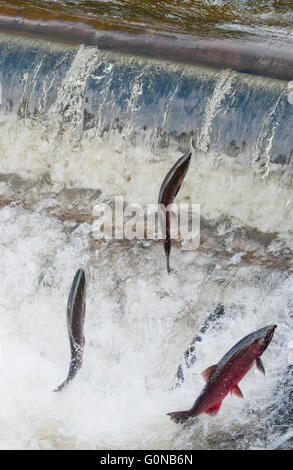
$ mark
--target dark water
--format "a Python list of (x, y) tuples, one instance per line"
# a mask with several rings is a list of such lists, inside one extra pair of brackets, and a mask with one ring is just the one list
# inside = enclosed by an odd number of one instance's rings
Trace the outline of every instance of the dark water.
[(257, 42), (261, 39), (264, 43), (279, 46), (283, 44), (292, 44), (293, 40), (292, 26), (293, 22), (293, 3), (288, 0), (279, 1), (223, 0), (171, 0), (155, 1), (151, 0), (135, 1), (69, 1), (65, 0), (49, 1), (38, 1), (0, 1), (1, 14), (47, 20), (56, 18), (66, 20), (80, 21), (99, 28), (124, 30), (130, 32), (170, 34), (191, 35), (199, 37), (222, 38), (240, 38), (244, 40)]

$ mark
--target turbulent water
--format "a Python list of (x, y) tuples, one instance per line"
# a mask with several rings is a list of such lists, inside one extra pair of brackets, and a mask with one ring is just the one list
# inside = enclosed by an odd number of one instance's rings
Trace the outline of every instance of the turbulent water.
[[(63, 46), (2, 36), (0, 50), (1, 111), (0, 118), (0, 241), (1, 263), (0, 286), (1, 399), (0, 422), (0, 448), (51, 449), (233, 449), (292, 448), (292, 419), (293, 306), (292, 145), (287, 83), (281, 81), (252, 77), (227, 70), (219, 72), (103, 53), (94, 48)], [(115, 195), (123, 196), (126, 203), (156, 203), (161, 182), (172, 164), (189, 148), (193, 152), (191, 164), (177, 201), (201, 204), (201, 245), (197, 251), (182, 251), (179, 243), (174, 243), (171, 255), (172, 274), (167, 275), (162, 245), (154, 241), (97, 241), (92, 234), (92, 209), (97, 202), (112, 202)], [(203, 385), (202, 370), (218, 361), (237, 341), (252, 331), (273, 323), (279, 325), (270, 346), (263, 356), (266, 378), (253, 368), (240, 384), (245, 400), (227, 396), (217, 416), (200, 415), (191, 425), (177, 426), (165, 413), (190, 407)], [(69, 353), (65, 313), (68, 294), (74, 274), (79, 266), (85, 269), (87, 281), (86, 342), (83, 367), (71, 386), (61, 394), (51, 392), (65, 377), (68, 369)], [(182, 355), (211, 312), (219, 303), (225, 307), (225, 314), (218, 326), (207, 331), (197, 346), (197, 359), (179, 390), (172, 390), (175, 375)]]

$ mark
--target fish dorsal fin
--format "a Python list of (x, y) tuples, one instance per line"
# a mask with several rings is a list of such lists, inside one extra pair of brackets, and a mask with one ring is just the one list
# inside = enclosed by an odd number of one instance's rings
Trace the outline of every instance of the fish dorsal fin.
[(240, 398), (244, 398), (244, 397), (241, 390), (238, 385), (235, 385), (231, 390), (231, 394), (235, 394), (236, 396)]
[(202, 372), (202, 375), (205, 381), (208, 382), (211, 376), (215, 369), (216, 369), (217, 365), (213, 365), (209, 367)]
[(256, 360), (256, 365), (258, 370), (265, 375), (265, 370), (264, 365), (261, 359), (260, 358), (259, 356)]

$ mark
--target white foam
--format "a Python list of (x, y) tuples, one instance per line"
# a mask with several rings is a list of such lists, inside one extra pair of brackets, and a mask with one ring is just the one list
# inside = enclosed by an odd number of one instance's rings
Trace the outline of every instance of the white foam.
[[(291, 297), (293, 278), (267, 273), (260, 279), (260, 267), (239, 267), (232, 273), (221, 271), (227, 285), (217, 283), (208, 267), (209, 258), (202, 264), (181, 262), (181, 252), (173, 247), (172, 260), (177, 272), (167, 276), (162, 247), (121, 249), (104, 244), (96, 255), (89, 251), (88, 229), (74, 231), (66, 236), (61, 223), (44, 215), (32, 213), (23, 209), (8, 207), (0, 209), (1, 230), (0, 337), (3, 353), (1, 376), (0, 444), (2, 448), (100, 448), (109, 449), (210, 447), (209, 440), (215, 434), (221, 442), (221, 433), (247, 433), (247, 446), (251, 443), (252, 423), (257, 424), (250, 412), (261, 413), (270, 401), (277, 407), (282, 405), (274, 401), (273, 394), (280, 372), (285, 369), (287, 362), (286, 342), (291, 341), (288, 302)], [(247, 333), (271, 323), (279, 324), (274, 338), (263, 358), (267, 373), (266, 378), (253, 370), (243, 379), (241, 386), (245, 400), (227, 397), (217, 417), (200, 416), (191, 429), (183, 429), (172, 423), (165, 413), (190, 406), (204, 384), (199, 372), (220, 359), (225, 352)], [(70, 388), (59, 394), (51, 392), (65, 378), (68, 369), (69, 353), (65, 314), (68, 293), (76, 268), (85, 267), (88, 284), (87, 308), (85, 329), (86, 345), (83, 367)], [(198, 344), (198, 360), (190, 372), (182, 389), (174, 393), (169, 390), (181, 355), (204, 321), (212, 306), (221, 300), (227, 308), (223, 329), (206, 333), (202, 342)]]

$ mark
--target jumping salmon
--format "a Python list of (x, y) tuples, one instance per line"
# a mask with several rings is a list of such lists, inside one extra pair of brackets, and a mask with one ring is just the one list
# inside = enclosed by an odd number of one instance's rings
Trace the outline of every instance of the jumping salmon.
[(75, 376), (82, 365), (84, 345), (85, 341), (83, 333), (86, 307), (86, 287), (85, 274), (83, 269), (78, 269), (73, 281), (68, 300), (67, 309), (67, 325), (70, 345), (71, 353), (71, 358), (68, 375), (65, 381), (54, 390), (59, 391), (69, 384)]
[(218, 364), (208, 367), (202, 374), (207, 383), (192, 407), (188, 410), (168, 413), (172, 420), (179, 424), (191, 417), (195, 417), (203, 413), (207, 413), (213, 415), (218, 412), (223, 400), (229, 392), (233, 393), (239, 397), (244, 398), (238, 384), (251, 368), (255, 362), (259, 370), (263, 373), (265, 373), (263, 364), (260, 357), (268, 346), (273, 336), (276, 325), (270, 325), (254, 332), (245, 337), (229, 350), (220, 361)]
[(191, 155), (191, 151), (184, 155), (175, 163), (166, 176), (161, 186), (158, 200), (159, 210), (164, 238), (164, 247), (167, 263), (167, 270), (170, 274), (170, 268), (169, 261), (171, 246), (170, 232), (171, 218), (171, 213), (170, 209), (179, 190), (189, 167)]

